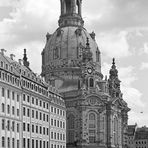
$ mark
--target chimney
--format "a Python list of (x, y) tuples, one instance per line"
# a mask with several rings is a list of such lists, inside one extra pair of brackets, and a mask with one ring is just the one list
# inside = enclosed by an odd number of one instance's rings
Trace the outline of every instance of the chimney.
[(28, 57), (27, 59), (26, 49), (24, 49), (24, 53), (23, 62), (24, 66), (29, 67), (29, 62), (27, 61)]
[(16, 56), (14, 54), (10, 54), (10, 56), (11, 60), (15, 60), (13, 58)]
[(5, 51), (6, 53), (6, 50), (5, 49), (1, 49), (1, 53), (3, 56)]
[(21, 66), (22, 64), (22, 59), (19, 59), (18, 61)]

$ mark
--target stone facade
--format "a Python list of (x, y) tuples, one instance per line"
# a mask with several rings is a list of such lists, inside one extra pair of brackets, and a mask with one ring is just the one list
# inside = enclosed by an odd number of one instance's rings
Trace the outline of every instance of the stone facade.
[(47, 41), (44, 49), (42, 53), (42, 75), (46, 81), (57, 87), (63, 96), (66, 104), (67, 110), (67, 148), (123, 148), (127, 146), (127, 131), (128, 113), (129, 109), (126, 102), (123, 100), (123, 96), (120, 87), (120, 81), (118, 77), (118, 71), (115, 64), (115, 59), (113, 59), (112, 67), (111, 67), (109, 79), (103, 79), (103, 75), (101, 72), (101, 54), (97, 44), (95, 40), (95, 33), (93, 32), (89, 34), (84, 27), (84, 22), (82, 18), (82, 0), (61, 0), (61, 15), (59, 21), (59, 28), (52, 34), (46, 34)]

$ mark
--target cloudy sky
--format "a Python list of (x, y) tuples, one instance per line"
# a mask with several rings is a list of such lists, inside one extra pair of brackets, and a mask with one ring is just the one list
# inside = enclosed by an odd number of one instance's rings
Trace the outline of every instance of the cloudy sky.
[[(83, 0), (83, 18), (85, 22), (85, 28), (90, 32), (95, 31), (98, 45), (102, 53), (102, 71), (104, 75), (108, 75), (108, 72), (111, 66), (112, 57), (116, 57), (116, 64), (119, 71), (119, 77), (122, 82), (122, 91), (124, 95), (124, 98), (128, 103), (131, 110), (129, 114), (129, 124), (133, 124), (138, 123), (139, 126), (148, 125), (148, 85), (147, 87), (148, 79), (148, 16), (147, 18), (148, 10), (148, 0)], [(55, 31), (58, 26), (58, 21), (60, 13), (60, 0), (0, 0), (0, 48), (5, 48), (7, 51), (7, 55), (13, 53), (16, 55), (15, 60), (22, 58), (23, 49), (27, 47), (28, 57), (31, 64), (31, 68), (37, 73), (41, 73), (41, 52), (44, 47), (45, 43), (45, 36), (47, 32), (52, 33)]]

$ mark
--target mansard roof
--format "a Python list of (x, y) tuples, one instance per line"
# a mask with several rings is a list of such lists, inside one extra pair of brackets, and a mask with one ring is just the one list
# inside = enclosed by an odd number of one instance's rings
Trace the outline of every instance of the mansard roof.
[(148, 141), (148, 128), (147, 127), (143, 127), (141, 128), (137, 128), (137, 130), (135, 136), (135, 140), (143, 140), (147, 139)]

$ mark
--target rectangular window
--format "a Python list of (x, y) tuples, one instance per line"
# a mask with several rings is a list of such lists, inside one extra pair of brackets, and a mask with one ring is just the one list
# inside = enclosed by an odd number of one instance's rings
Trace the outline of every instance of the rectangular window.
[(10, 138), (9, 137), (7, 138), (8, 148), (10, 148)]
[(42, 120), (42, 113), (40, 111), (40, 120)]
[(27, 116), (30, 117), (30, 109), (28, 107), (27, 112)]
[(26, 96), (27, 95), (23, 94), (23, 101), (26, 101)]
[(26, 140), (27, 139), (23, 138), (23, 148), (26, 148)]
[(45, 127), (43, 127), (43, 133), (45, 136)]
[(42, 148), (42, 141), (40, 139), (40, 148)]
[(43, 108), (45, 108), (45, 102), (43, 102)]
[(42, 127), (40, 125), (40, 134), (42, 134)]
[(45, 148), (45, 141), (43, 141), (43, 148)]
[(34, 125), (32, 125), (32, 131), (34, 134)]
[(36, 105), (38, 105), (38, 99), (36, 99)]
[(16, 114), (15, 113), (15, 109), (13, 105), (12, 107), (12, 115)]
[(4, 148), (5, 146), (5, 137), (2, 137), (2, 147)]
[(38, 111), (36, 111), (36, 119), (38, 119)]
[(17, 132), (19, 133), (20, 130), (19, 129), (20, 127), (18, 122), (17, 125)]
[(49, 116), (47, 114), (46, 119), (47, 117), (47, 123), (49, 120)]
[(54, 108), (54, 112), (56, 115), (56, 108)]
[(15, 148), (15, 140), (16, 139), (12, 138), (12, 148)]
[(51, 105), (51, 112), (53, 112), (53, 107)]
[(7, 113), (10, 114), (10, 105), (7, 105)]
[(27, 102), (30, 103), (30, 96), (27, 96)]
[(42, 107), (42, 101), (40, 99), (40, 107)]
[(53, 132), (51, 132), (51, 139), (53, 139)]
[(34, 104), (34, 97), (32, 97), (32, 104)]
[(56, 120), (54, 120), (54, 126), (56, 126)]
[(10, 131), (10, 121), (8, 119), (7, 124), (7, 130)]
[(36, 126), (36, 133), (38, 133), (38, 126)]
[(27, 131), (30, 132), (30, 124), (27, 124)]
[(49, 109), (49, 106), (47, 102), (47, 107), (46, 105), (47, 109)]
[(2, 119), (2, 130), (5, 130), (5, 119)]
[(2, 111), (4, 114), (5, 110), (5, 105), (6, 104), (2, 103)]
[(10, 90), (7, 90), (7, 98), (10, 98)]
[(26, 125), (27, 124), (23, 123), (23, 131), (27, 130), (26, 129)]
[(17, 109), (17, 116), (19, 116), (19, 109)]
[(36, 148), (38, 148), (38, 140), (36, 140)]
[(15, 98), (15, 94), (16, 93), (12, 92), (12, 100), (16, 99)]
[(30, 139), (27, 139), (27, 148), (30, 148)]
[(13, 120), (12, 125), (12, 131), (15, 131), (15, 122)]
[(2, 88), (2, 97), (5, 97), (5, 90), (6, 89)]
[(49, 133), (49, 129), (47, 127), (47, 136)]
[(34, 139), (32, 139), (32, 148), (34, 148)]
[(43, 121), (45, 121), (45, 114), (43, 114)]
[(19, 98), (20, 98), (18, 93), (17, 96), (17, 102), (19, 102)]
[(17, 148), (19, 148), (19, 140), (17, 140)]
[(34, 118), (34, 110), (32, 110), (32, 118)]
[(51, 124), (53, 127), (53, 119), (51, 119)]
[(23, 107), (23, 116), (27, 115), (26, 114), (26, 109), (27, 108)]

